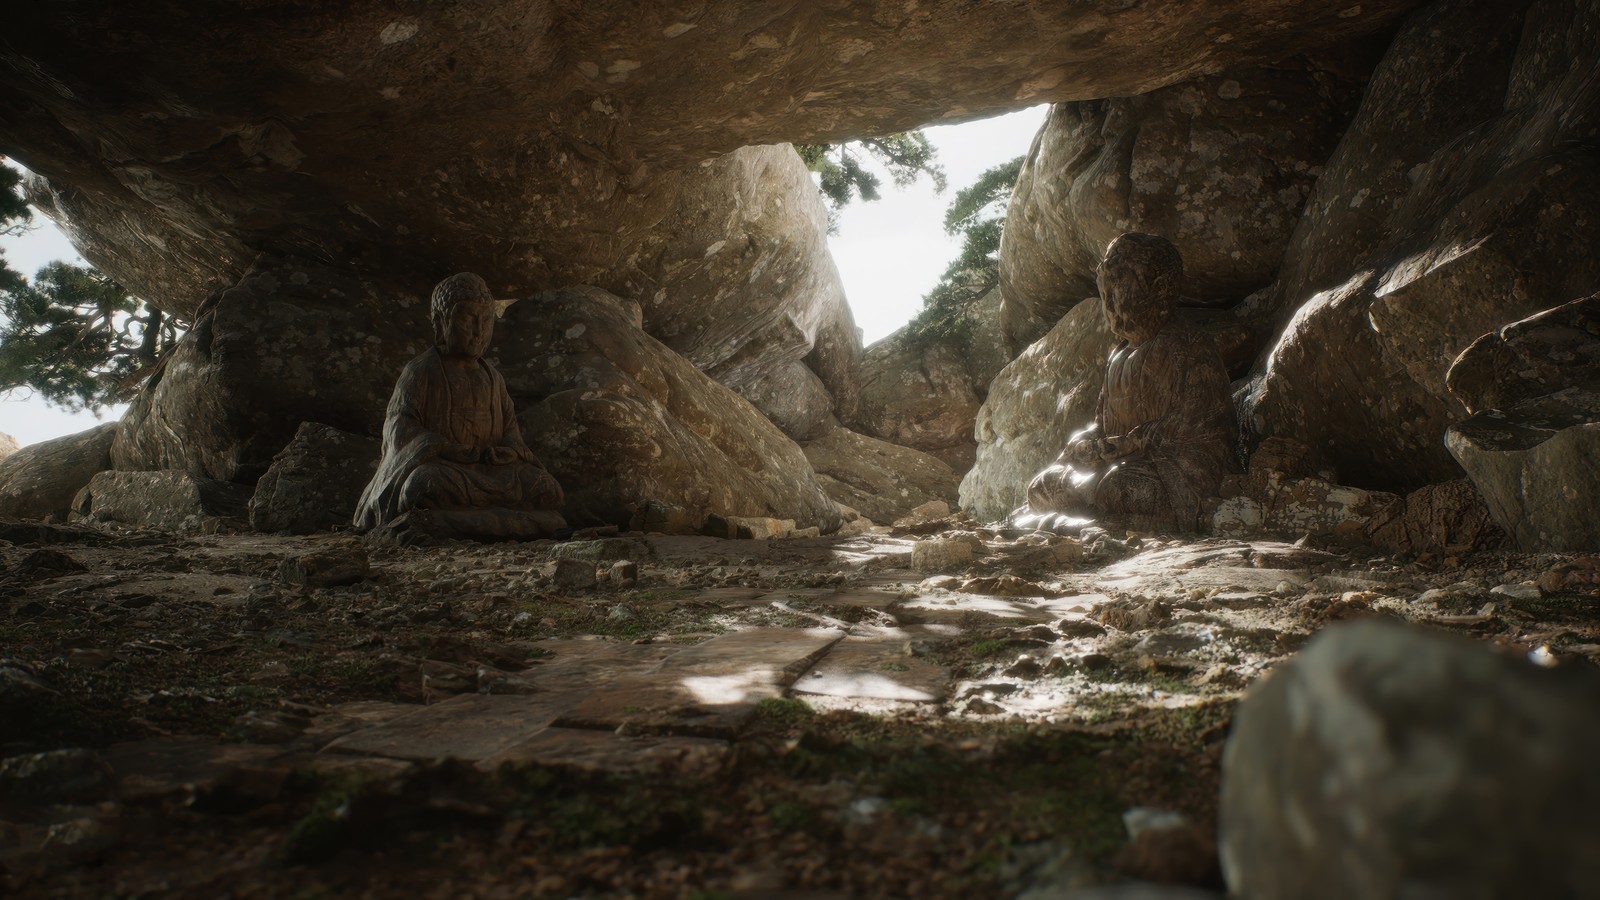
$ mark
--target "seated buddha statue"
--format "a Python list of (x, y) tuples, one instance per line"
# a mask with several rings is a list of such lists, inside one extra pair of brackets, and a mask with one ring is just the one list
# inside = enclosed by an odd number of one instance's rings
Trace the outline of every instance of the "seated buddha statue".
[(1183, 272), (1181, 254), (1168, 240), (1151, 234), (1126, 233), (1111, 242), (1099, 267), (1097, 281), (1106, 320), (1119, 342), (1110, 356), (1093, 423), (1072, 435), (1056, 462), (1033, 477), (1027, 489), (1027, 507), (1018, 511), (1017, 522), (1044, 526), (1098, 522), (1156, 531), (1193, 531), (1199, 527), (1204, 499), (1216, 493), (1224, 474), (1236, 468), (1235, 422), (1227, 369), (1211, 338), (1191, 324), (1173, 319)]
[(406, 365), (396, 382), (384, 420), (381, 461), (360, 502), (354, 523), (363, 530), (378, 529), (405, 541), (419, 537), (491, 540), (530, 540), (549, 536), (566, 526), (558, 510), (563, 501), (562, 489), (524, 442), (503, 377), (483, 356), (489, 347), (498, 306), (483, 279), (469, 272), (445, 278), (434, 290), (430, 309), (436, 344)]

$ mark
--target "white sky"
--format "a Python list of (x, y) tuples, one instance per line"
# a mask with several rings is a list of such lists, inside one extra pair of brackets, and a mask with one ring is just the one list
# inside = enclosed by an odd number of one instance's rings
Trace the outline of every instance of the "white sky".
[[(944, 234), (943, 215), (955, 192), (968, 185), (984, 170), (1026, 152), (1044, 117), (1044, 105), (990, 119), (958, 125), (929, 127), (923, 130), (938, 150), (938, 160), (949, 178), (946, 193), (937, 195), (925, 178), (902, 191), (883, 175), (882, 199), (871, 203), (853, 202), (841, 212), (839, 234), (830, 236), (829, 244), (857, 323), (869, 344), (894, 332), (921, 308), (921, 297), (932, 288), (959, 248), (959, 241)], [(101, 413), (69, 413), (48, 405), (25, 389), (0, 396), (0, 432), (11, 434), (23, 445), (81, 431), (122, 414), (122, 406)], [(83, 262), (64, 235), (40, 214), (35, 216), (36, 229), (23, 237), (0, 237), (0, 246), (10, 267), (29, 275), (51, 260)]]

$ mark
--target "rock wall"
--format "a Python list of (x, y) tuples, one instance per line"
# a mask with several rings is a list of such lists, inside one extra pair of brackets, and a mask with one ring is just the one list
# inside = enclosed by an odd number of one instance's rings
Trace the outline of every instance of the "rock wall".
[(542, 294), (511, 306), (490, 352), (516, 402), (524, 438), (566, 491), (563, 513), (573, 526), (609, 523), (626, 526), (643, 508), (655, 503), (679, 508), (696, 521), (709, 515), (793, 518), (801, 528), (837, 529), (840, 519), (837, 505), (825, 494), (801, 449), (749, 403), (643, 332), (639, 306), (591, 286)]
[(377, 434), (394, 379), (404, 364), (432, 342), (425, 298), (306, 260), (262, 257), (236, 285), (220, 293), (202, 313), (122, 419), (110, 455), (117, 470), (182, 470), (216, 480), (254, 483), (305, 420), (357, 433)]
[(1423, 10), (1406, 23), (1373, 76), (1359, 113), (1318, 183), (1286, 256), (1278, 290), (1287, 322), (1241, 402), (1253, 435), (1291, 434), (1317, 444), (1345, 477), (1362, 486), (1404, 489), (1461, 476), (1441, 440), (1446, 427), (1466, 414), (1444, 386), (1449, 363), (1479, 335), (1532, 313), (1592, 293), (1600, 283), (1600, 262), (1591, 251), (1600, 239), (1600, 157), (1592, 151), (1600, 124), (1600, 10), (1567, 0), (1507, 3), (1494, 0), (1445, 0)]
[(860, 364), (859, 401), (849, 425), (857, 430), (934, 455), (961, 476), (973, 466), (977, 448), (973, 427), (980, 406), (989, 393), (990, 384), (1010, 360), (999, 333), (999, 292), (993, 289), (970, 308), (966, 328), (958, 334), (941, 336), (914, 335), (905, 327), (866, 349)]
[(1274, 66), (1240, 69), (1168, 87), (1140, 96), (1055, 104), (1030, 149), (1008, 208), (1001, 250), (1002, 323), (1007, 339), (1015, 349), (1039, 339), (1074, 304), (1096, 293), (1096, 269), (1108, 243), (1125, 231), (1145, 231), (1168, 237), (1184, 255), (1186, 296), (1199, 305), (1228, 306), (1273, 281), (1304, 203), (1352, 113), (1371, 51), (1364, 45), (1338, 48), (1328, 64), (1296, 58)]

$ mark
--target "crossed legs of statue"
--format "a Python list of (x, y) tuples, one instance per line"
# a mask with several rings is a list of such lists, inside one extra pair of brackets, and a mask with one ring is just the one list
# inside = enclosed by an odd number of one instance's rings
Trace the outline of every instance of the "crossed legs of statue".
[(528, 540), (549, 537), (567, 525), (556, 509), (562, 503), (562, 491), (550, 472), (533, 465), (462, 464), (433, 461), (417, 467), (406, 479), (401, 491), (400, 508), (407, 510), (391, 529), (397, 533), (417, 533), (418, 537)]
[(1072, 532), (1101, 519), (1143, 528), (1164, 514), (1170, 505), (1166, 486), (1152, 461), (1140, 455), (1116, 460), (1095, 468), (1077, 464), (1057, 463), (1041, 471), (1029, 484), (1027, 490), (1028, 512), (1038, 520), (1027, 523), (1052, 530)]

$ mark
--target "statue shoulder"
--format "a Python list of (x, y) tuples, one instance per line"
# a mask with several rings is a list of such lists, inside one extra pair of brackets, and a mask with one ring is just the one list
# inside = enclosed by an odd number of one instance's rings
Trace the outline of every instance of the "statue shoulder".
[(435, 348), (429, 348), (408, 362), (402, 370), (397, 380), (397, 385), (412, 384), (429, 379), (436, 374), (442, 374), (442, 364)]

